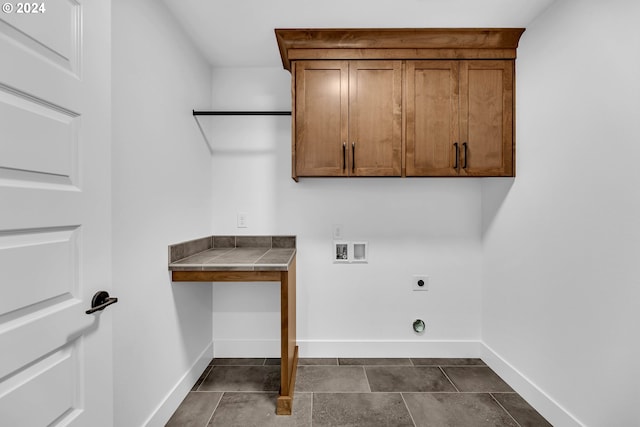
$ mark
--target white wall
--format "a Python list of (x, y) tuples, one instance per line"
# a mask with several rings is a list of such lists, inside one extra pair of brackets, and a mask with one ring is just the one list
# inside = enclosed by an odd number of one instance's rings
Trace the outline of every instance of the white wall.
[[(215, 234), (294, 234), (298, 236), (297, 274), (297, 336), (302, 357), (341, 356), (479, 355), (481, 254), (481, 183), (474, 179), (355, 179), (302, 179), (297, 183), (291, 179), (291, 117), (210, 117), (213, 128), (213, 228)], [(279, 356), (279, 302), (277, 284), (215, 284), (213, 294), (214, 347), (216, 356)], [(290, 74), (282, 69), (213, 69), (213, 103), (215, 108), (231, 110), (291, 110)], [(369, 241), (369, 263), (362, 265), (338, 265), (332, 263), (332, 224), (343, 224), (344, 239)], [(431, 276), (431, 291), (412, 292), (411, 275), (422, 273)], [(412, 331), (412, 321), (421, 317), (428, 324), (426, 333), (419, 336)], [(236, 229), (236, 215), (238, 211), (247, 212), (249, 228)]]
[(518, 372), (520, 379), (511, 376), (522, 392), (554, 425), (621, 426), (640, 425), (638, 384), (640, 348), (640, 322), (638, 306), (640, 299), (640, 167), (640, 106), (640, 37), (636, 27), (640, 16), (640, 3), (634, 0), (559, 0), (527, 28), (519, 46), (517, 68), (517, 177), (512, 183), (501, 180), (483, 180), (484, 256), (482, 339), (490, 357)]
[(208, 148), (191, 114), (191, 109), (208, 108), (211, 94), (210, 68), (183, 34), (162, 2), (147, 0), (113, 0), (113, 268), (114, 294), (119, 298), (118, 309), (114, 314), (115, 426), (163, 425), (202, 371), (211, 356), (211, 284), (171, 283), (167, 267), (167, 245), (211, 234), (211, 166)]

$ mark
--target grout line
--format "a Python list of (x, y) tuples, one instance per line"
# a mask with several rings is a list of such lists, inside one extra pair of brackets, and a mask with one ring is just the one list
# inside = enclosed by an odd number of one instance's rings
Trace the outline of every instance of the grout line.
[[(428, 365), (419, 365), (415, 366), (411, 365), (386, 364), (385, 364), (342, 364), (337, 366), (350, 367), (395, 367), (406, 368), (427, 367), (431, 367)], [(335, 366), (333, 365), (316, 365), (319, 366)], [(433, 367), (438, 367), (436, 366), (430, 366)]]
[[(207, 366), (203, 372), (203, 374), (206, 370), (206, 373), (202, 379), (202, 380), (198, 385), (198, 387), (194, 390), (192, 391), (200, 391), (200, 388), (204, 383), (206, 379), (209, 375), (213, 367), (211, 366)], [(201, 375), (202, 377), (202, 374)]]
[(269, 248), (252, 263), (255, 264), (259, 264), (259, 261), (266, 256), (271, 249), (272, 248)]
[[(227, 390), (223, 391), (219, 390), (203, 391), (194, 392), (197, 393), (234, 393), (255, 394), (269, 394), (278, 393), (278, 390), (273, 389), (275, 390)], [(304, 393), (306, 392), (302, 392), (300, 393)]]
[(494, 393), (488, 393), (493, 400), (503, 409), (516, 424), (519, 427), (521, 427), (521, 425), (511, 414), (495, 397), (493, 394)]
[(315, 394), (313, 391), (311, 394), (310, 413), (310, 421), (309, 423), (310, 427), (314, 426), (313, 425), (313, 405)]
[(215, 407), (212, 412), (204, 427), (207, 427), (210, 423), (221, 401), (223, 396), (224, 396), (225, 392), (222, 392), (218, 401), (215, 406)]
[[(470, 365), (450, 364), (415, 364), (412, 366), (417, 367), (448, 367), (459, 368), (457, 367), (464, 368), (486, 368), (489, 366), (485, 365), (474, 365), (468, 364)], [(396, 366), (403, 366), (403, 365), (393, 365)], [(404, 366), (408, 366), (409, 365), (405, 365)]]
[(370, 383), (367, 375), (365, 366), (362, 366), (362, 367), (364, 374), (367, 385), (370, 393), (372, 392), (371, 389)]
[(438, 367), (443, 374), (444, 374), (447, 379), (453, 386), (457, 392), (461, 392), (460, 391), (454, 383), (449, 377), (441, 366), (438, 366)]
[(400, 393), (401, 397), (410, 416), (412, 422), (414, 426), (415, 427), (417, 426), (413, 416), (404, 397), (404, 393)]

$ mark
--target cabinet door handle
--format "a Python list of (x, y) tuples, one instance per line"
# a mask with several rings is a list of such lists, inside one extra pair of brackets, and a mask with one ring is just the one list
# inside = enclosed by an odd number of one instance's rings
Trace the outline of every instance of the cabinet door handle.
[(346, 142), (343, 142), (342, 151), (343, 162), (342, 169), (345, 170), (346, 170)]
[(467, 163), (468, 151), (468, 146), (467, 142), (464, 142), (462, 145), (464, 153), (464, 158), (463, 169), (466, 169), (467, 167), (468, 161)]
[(352, 171), (355, 172), (355, 147), (356, 143), (354, 142), (352, 142)]
[(458, 143), (456, 142), (452, 145), (454, 145), (455, 155), (455, 159), (453, 167), (454, 169), (458, 169), (459, 159), (459, 154)]

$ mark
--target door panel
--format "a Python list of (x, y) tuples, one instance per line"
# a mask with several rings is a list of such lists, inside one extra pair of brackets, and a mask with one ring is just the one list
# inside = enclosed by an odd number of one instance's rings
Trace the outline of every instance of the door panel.
[[(72, 295), (78, 291), (78, 235), (77, 228), (51, 229), (0, 233), (0, 269), (5, 277), (16, 278), (21, 285), (11, 287), (11, 292), (6, 292), (0, 302), (0, 316), (22, 309), (36, 302), (44, 301), (64, 295)], [(37, 260), (37, 268), (33, 268), (34, 260)]]
[(351, 174), (358, 176), (401, 176), (402, 126), (402, 61), (351, 61), (349, 69), (349, 146), (351, 152)]
[(83, 345), (76, 341), (92, 324), (92, 319), (84, 314), (83, 301), (77, 298), (61, 297), (48, 302), (37, 302), (34, 307), (4, 317), (2, 327), (0, 331), (0, 347), (5, 353), (1, 356), (2, 366), (0, 372), (3, 376), (3, 381), (0, 385), (0, 402), (2, 401), (3, 393), (7, 392), (13, 376), (18, 375), (24, 376), (24, 371), (30, 369), (23, 361), (28, 360), (33, 363), (53, 351), (68, 345)]
[(54, 183), (73, 184), (77, 171), (78, 149), (77, 144), (78, 134), (77, 115), (58, 106), (35, 100), (26, 94), (0, 86), (0, 114), (3, 118), (3, 138), (14, 143), (0, 145), (0, 178), (14, 178), (18, 181), (25, 180), (33, 180), (45, 183)]
[(407, 117), (406, 176), (454, 176), (458, 174), (459, 162), (456, 166), (456, 156), (455, 143), (460, 143), (459, 128), (459, 66), (457, 61), (408, 61), (406, 73), (407, 77)]
[(466, 155), (462, 153), (462, 162), (464, 166), (460, 173), (472, 176), (510, 176), (513, 172), (512, 149), (513, 135), (512, 122), (513, 100), (513, 61), (466, 61), (462, 63), (461, 84), (464, 101), (461, 106), (462, 114), (462, 140), (468, 144)]
[[(12, 426), (46, 426), (63, 420), (74, 411), (75, 394), (78, 390), (76, 369), (78, 356), (77, 346), (70, 344), (37, 362), (9, 380), (9, 391), (0, 401), (0, 409), (3, 425)], [(25, 406), (25, 402), (33, 402), (34, 400), (38, 401), (38, 406), (32, 408)], [(41, 398), (47, 396), (46, 400)]]
[(113, 424), (111, 345), (111, 310), (87, 316), (93, 294), (99, 290), (111, 291), (110, 266), (110, 16), (110, 1), (91, 2), (61, 0), (45, 3), (46, 10), (40, 14), (1, 14), (0, 19), (0, 55), (3, 59), (0, 75), (0, 269), (0, 424), (27, 426), (63, 425), (108, 427)]
[[(72, 0), (59, 0), (54, 3), (45, 3), (45, 12), (34, 14), (4, 13), (0, 22), (0, 32), (4, 33), (8, 38), (21, 45), (32, 53), (44, 58), (77, 75), (81, 38), (81, 8), (79, 2)], [(53, 27), (57, 31), (50, 31)]]
[(296, 125), (295, 176), (342, 176), (347, 174), (347, 153), (343, 146), (347, 142), (348, 87), (348, 66), (346, 61), (300, 61), (295, 64), (296, 91), (295, 96)]

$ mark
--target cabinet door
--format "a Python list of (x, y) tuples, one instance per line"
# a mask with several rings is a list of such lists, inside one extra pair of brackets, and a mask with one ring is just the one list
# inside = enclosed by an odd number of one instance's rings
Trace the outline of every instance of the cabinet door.
[(351, 61), (349, 71), (349, 126), (350, 174), (357, 176), (401, 176), (402, 156), (402, 61)]
[(408, 61), (406, 67), (406, 176), (457, 176), (460, 165), (459, 150), (461, 143), (459, 136), (459, 61)]
[(461, 102), (460, 106), (461, 112), (461, 165), (460, 174), (470, 176), (514, 176), (513, 159), (513, 120), (514, 60), (479, 61), (462, 61), (460, 74)]
[(300, 176), (346, 176), (348, 172), (347, 146), (348, 132), (348, 61), (300, 61), (295, 63), (295, 144), (293, 164), (294, 170), (293, 177)]

